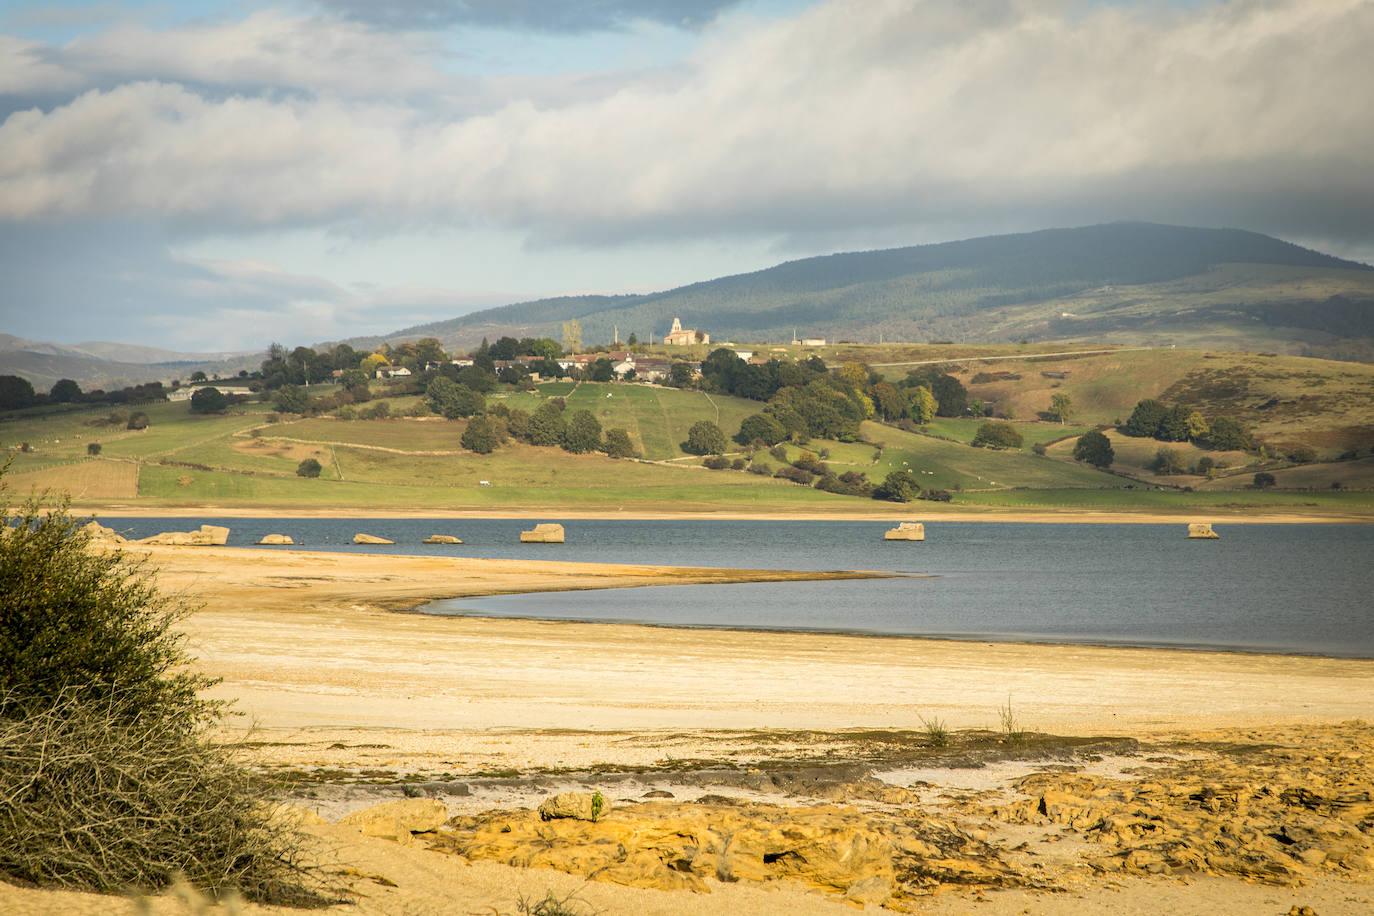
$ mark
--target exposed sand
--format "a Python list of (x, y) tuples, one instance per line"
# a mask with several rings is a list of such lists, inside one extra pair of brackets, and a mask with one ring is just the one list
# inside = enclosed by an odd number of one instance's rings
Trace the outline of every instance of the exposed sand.
[[(264, 764), (297, 767), (331, 766), (429, 774), (475, 774), (483, 771), (662, 765), (668, 758), (725, 760), (842, 755), (861, 729), (919, 729), (922, 717), (944, 719), (952, 729), (996, 728), (1008, 697), (1023, 728), (1066, 735), (1171, 736), (1213, 729), (1312, 726), (1374, 716), (1374, 661), (1191, 652), (768, 633), (438, 617), (396, 611), (432, 598), (533, 590), (781, 578), (772, 572), (658, 569), (605, 565), (201, 548), (153, 548), (163, 585), (204, 603), (183, 625), (203, 670), (224, 680), (214, 691), (254, 721)], [(352, 913), (515, 913), (518, 895), (576, 891), (603, 913), (838, 913), (854, 907), (780, 882), (765, 887), (716, 883), (710, 895), (621, 888), (556, 872), (478, 863), (321, 827), (341, 862), (364, 873), (386, 873), (400, 888), (373, 887)], [(1313, 904), (1321, 914), (1363, 911), (1374, 891), (1367, 877), (1354, 882), (1323, 878), (1305, 889), (1255, 887), (1236, 880), (1086, 879), (1068, 895), (1012, 891), (932, 897), (922, 913), (1287, 912), (1291, 904)], [(0, 911), (22, 913), (119, 912), (112, 899), (0, 887)], [(154, 911), (181, 912), (168, 897)], [(914, 601), (924, 580), (911, 578)]]

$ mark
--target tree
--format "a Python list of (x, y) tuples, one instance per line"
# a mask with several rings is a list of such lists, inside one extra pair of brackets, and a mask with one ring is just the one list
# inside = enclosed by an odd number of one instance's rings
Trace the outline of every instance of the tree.
[(220, 390), (214, 387), (200, 387), (190, 397), (190, 412), (199, 414), (222, 413), (227, 409), (228, 399)]
[(551, 399), (543, 404), (531, 415), (528, 426), (529, 431), (528, 436), (531, 444), (543, 446), (554, 446), (562, 443), (566, 422), (562, 416), (564, 407), (561, 400)]
[(0, 410), (10, 410), (19, 409), (30, 406), (34, 402), (35, 392), (30, 382), (22, 377), (11, 375), (0, 375)]
[(611, 458), (627, 458), (638, 457), (627, 431), (622, 428), (610, 428), (605, 431), (603, 450)]
[(282, 385), (273, 398), (273, 409), (279, 413), (290, 413), (303, 414), (308, 410), (309, 398), (304, 390), (292, 384)]
[(126, 429), (133, 430), (142, 430), (148, 428), (150, 421), (148, 413), (140, 411), (134, 411), (129, 416), (126, 425)]
[(64, 378), (55, 383), (50, 390), (50, 398), (54, 401), (60, 403), (69, 403), (79, 398), (82, 393), (80, 386), (74, 380)]
[(1190, 440), (1190, 428), (1189, 417), (1192, 411), (1188, 408), (1181, 405), (1177, 405), (1168, 409), (1161, 420), (1154, 436), (1161, 441), (1176, 442), (1185, 442)]
[(244, 895), (259, 901), (304, 904), (310, 899), (293, 853), (296, 834), (273, 819), (253, 779), (236, 760), (239, 749), (209, 735), (220, 716), (220, 705), (199, 696), (216, 682), (197, 672), (173, 624), (193, 609), (161, 594), (147, 565), (116, 550), (91, 549), (91, 534), (68, 514), (66, 502), (43, 512), (36, 497), (11, 510), (0, 469), (0, 514), (14, 522), (0, 530), (0, 704), (0, 782), (6, 799), (0, 825), (0, 866), (8, 880), (98, 890), (166, 887), (180, 872), (191, 885), (221, 893), (237, 886)]
[(616, 376), (614, 368), (614, 363), (608, 358), (604, 357), (600, 357), (593, 362), (589, 368), (588, 376), (588, 380), (595, 382), (609, 382), (615, 380)]
[(936, 414), (938, 405), (930, 388), (923, 386), (916, 386), (907, 390), (907, 401), (905, 411), (907, 417), (917, 424), (927, 424)]
[(579, 353), (582, 348), (582, 330), (579, 322), (574, 318), (562, 324), (562, 349), (567, 353)]
[(1186, 421), (1189, 441), (1204, 441), (1209, 431), (1209, 425), (1203, 416), (1199, 411), (1194, 410), (1189, 412)]
[(685, 362), (675, 362), (670, 365), (669, 376), (669, 382), (673, 387), (684, 388), (690, 387), (695, 379), (696, 373), (692, 366)]
[(497, 437), (488, 416), (476, 415), (469, 420), (460, 440), (461, 447), (478, 454), (490, 454), (497, 446)]
[(600, 450), (602, 432), (600, 423), (591, 411), (583, 409), (574, 412), (566, 425), (561, 445), (567, 451), (580, 454)]
[(722, 347), (713, 350), (701, 364), (701, 374), (708, 387), (714, 390), (733, 394), (738, 384), (745, 376), (748, 364), (731, 349)]
[(870, 387), (869, 393), (877, 413), (885, 420), (893, 420), (900, 419), (906, 412), (906, 400), (892, 384), (885, 382), (877, 382)]
[(370, 399), (371, 395), (367, 374), (360, 369), (352, 368), (343, 371), (340, 380), (343, 390), (347, 392), (355, 403), (364, 403)]
[(872, 494), (873, 498), (883, 500), (899, 502), (909, 502), (918, 497), (921, 491), (919, 483), (914, 473), (908, 470), (897, 470), (889, 473), (881, 484), (876, 487)]
[(1023, 438), (1013, 425), (1004, 421), (990, 421), (980, 425), (971, 443), (975, 447), (1010, 448), (1020, 448), (1023, 443)]
[(1205, 436), (1205, 441), (1211, 449), (1220, 451), (1245, 450), (1252, 447), (1252, 441), (1250, 433), (1244, 424), (1234, 418), (1222, 416), (1215, 419), (1211, 424)]
[(1272, 473), (1266, 472), (1257, 472), (1253, 478), (1253, 487), (1257, 489), (1266, 489), (1272, 487), (1276, 484), (1276, 478)]
[(1133, 437), (1155, 437), (1164, 418), (1169, 408), (1160, 401), (1153, 399), (1144, 399), (1138, 402), (1126, 424), (1121, 428), (1121, 432), (1125, 435)]
[(771, 446), (787, 438), (787, 431), (777, 419), (767, 414), (757, 413), (744, 418), (739, 431), (733, 439), (741, 445), (748, 445), (756, 441), (760, 441), (767, 446)]
[(102, 450), (102, 444), (98, 442), (91, 442), (87, 444), (87, 452), (88, 456), (98, 456)]
[(1102, 469), (1108, 468), (1114, 461), (1114, 451), (1108, 438), (1101, 432), (1097, 430), (1092, 430), (1080, 436), (1074, 448), (1073, 455), (1075, 460), (1082, 461)]
[(425, 403), (433, 412), (449, 419), (457, 419), (471, 416), (485, 411), (485, 398), (479, 393), (444, 376), (440, 376), (433, 379), (426, 388)]
[(318, 460), (312, 457), (302, 460), (298, 465), (296, 472), (297, 476), (305, 478), (318, 478), (322, 470), (322, 465)]
[(1161, 446), (1156, 452), (1155, 456), (1150, 465), (1151, 469), (1161, 476), (1167, 476), (1185, 473), (1187, 465), (1180, 450)]
[(723, 433), (715, 423), (706, 420), (702, 420), (695, 423), (689, 428), (688, 437), (681, 445), (682, 450), (687, 453), (696, 455), (719, 454), (723, 453), (727, 447), (727, 440)]
[(376, 377), (377, 370), (380, 366), (388, 364), (387, 356), (379, 353), (372, 353), (363, 358), (360, 362), (359, 367), (365, 374), (369, 378)]
[(929, 387), (937, 403), (936, 415), (946, 417), (959, 417), (965, 414), (968, 402), (968, 393), (966, 388), (954, 377), (934, 369), (911, 370), (899, 387)]
[(496, 387), (497, 379), (493, 372), (476, 365), (463, 368), (458, 373), (458, 382), (473, 391), (481, 393), (489, 392)]
[(505, 361), (514, 359), (518, 355), (519, 343), (517, 339), (507, 336), (503, 336), (494, 343), (490, 345), (488, 353), (492, 359)]
[(1072, 400), (1069, 394), (1063, 393), (1057, 393), (1052, 395), (1049, 413), (1052, 418), (1057, 420), (1063, 425), (1071, 415), (1073, 411)]

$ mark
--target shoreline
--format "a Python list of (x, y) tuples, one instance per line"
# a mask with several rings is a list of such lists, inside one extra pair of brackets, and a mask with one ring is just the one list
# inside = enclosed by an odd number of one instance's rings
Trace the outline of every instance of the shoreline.
[(134, 507), (91, 503), (74, 503), (70, 510), (74, 516), (104, 518), (224, 518), (453, 520), (457, 519), (670, 521), (685, 520), (726, 521), (867, 521), (893, 523), (915, 517), (927, 523), (958, 522), (1050, 523), (1055, 524), (1186, 524), (1200, 519), (1218, 524), (1374, 524), (1374, 513), (1353, 511), (1347, 513), (1236, 509), (1159, 510), (1017, 509), (950, 509), (930, 508), (941, 504), (887, 504), (880, 510), (845, 512), (726, 512), (558, 510), (482, 510), (470, 509), (443, 511), (394, 509), (387, 511), (365, 508), (313, 509), (225, 506)]

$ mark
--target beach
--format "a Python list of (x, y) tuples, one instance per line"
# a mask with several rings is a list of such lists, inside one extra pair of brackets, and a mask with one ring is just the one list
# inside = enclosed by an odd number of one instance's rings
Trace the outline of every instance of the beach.
[[(861, 801), (874, 767), (895, 767), (932, 721), (968, 736), (980, 776), (968, 782), (969, 767), (934, 758), (918, 782), (973, 793), (948, 811), (971, 837), (991, 818), (1011, 841), (1021, 829), (982, 809), (1026, 774), (1045, 772), (1046, 754), (1081, 778), (1116, 778), (1148, 758), (1183, 763), (1215, 754), (1222, 780), (1238, 773), (1219, 747), (1254, 741), (1282, 747), (1349, 748), (1355, 762), (1329, 763), (1361, 778), (1374, 761), (1369, 728), (1349, 725), (1374, 713), (1374, 660), (1351, 659), (440, 617), (413, 612), (429, 599), (528, 591), (811, 578), (824, 574), (182, 547), (129, 547), (159, 569), (159, 582), (195, 608), (180, 624), (203, 672), (221, 679), (210, 695), (235, 703), (227, 732), (249, 738), (257, 765), (285, 773), (348, 773), (349, 790), (317, 791), (314, 807), (329, 822), (347, 810), (399, 795), (401, 782), (464, 787), (450, 809), (481, 820), (484, 805), (516, 806), (558, 789), (604, 784), (622, 808), (647, 787), (686, 798), (705, 793), (700, 772), (772, 772), (775, 767), (850, 766), (831, 795), (797, 801), (776, 778), (747, 797), (775, 820), (787, 806)], [(311, 828), (354, 872), (385, 875), (399, 890), (362, 880), (353, 913), (516, 912), (519, 894), (574, 893), (606, 913), (850, 912), (858, 901), (803, 881), (709, 881), (709, 892), (629, 887), (549, 868), (513, 868), (469, 850), (459, 855), (367, 837), (326, 822)], [(1290, 901), (1322, 912), (1359, 912), (1374, 895), (1374, 877), (1355, 847), (1300, 871), (1298, 884), (1259, 883), (1224, 873), (1106, 873), (1079, 862), (1081, 837), (1060, 836), (1063, 845), (1045, 845), (1058, 890), (953, 882), (916, 898), (893, 893), (888, 909), (935, 913), (1218, 912), (1228, 900), (1248, 912), (1287, 912)], [(95, 912), (110, 899), (0, 887), (0, 908), (15, 912)], [(913, 783), (865, 816), (893, 818), (916, 802), (951, 805)], [(1044, 754), (1019, 761), (1010, 733), (1047, 736)], [(181, 912), (174, 898), (163, 896), (154, 911)], [(1012, 864), (1012, 853), (987, 854)]]

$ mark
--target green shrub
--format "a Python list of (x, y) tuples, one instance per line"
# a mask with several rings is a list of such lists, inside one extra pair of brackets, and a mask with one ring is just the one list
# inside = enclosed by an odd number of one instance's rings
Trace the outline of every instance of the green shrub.
[(318, 478), (322, 470), (322, 466), (318, 460), (314, 458), (306, 458), (299, 463), (295, 473), (297, 476), (305, 478)]
[(1023, 438), (1013, 425), (1004, 421), (990, 421), (980, 425), (970, 444), (976, 447), (1009, 448), (1020, 448), (1023, 442)]
[[(190, 608), (161, 595), (147, 566), (116, 551), (93, 549), (89, 536), (62, 504), (45, 512), (33, 496), (21, 508), (4, 510), (9, 522), (0, 533), (0, 707), (0, 876), (7, 880), (111, 892), (163, 888), (179, 877), (215, 894), (236, 890), (253, 901), (294, 904), (321, 903), (328, 889), (298, 860), (299, 836), (263, 806), (263, 787), (238, 760), (238, 748), (209, 740), (208, 729), (220, 721), (221, 707), (198, 696), (215, 681), (193, 672), (180, 635), (171, 628)], [(0, 469), (0, 507), (8, 503)]]

